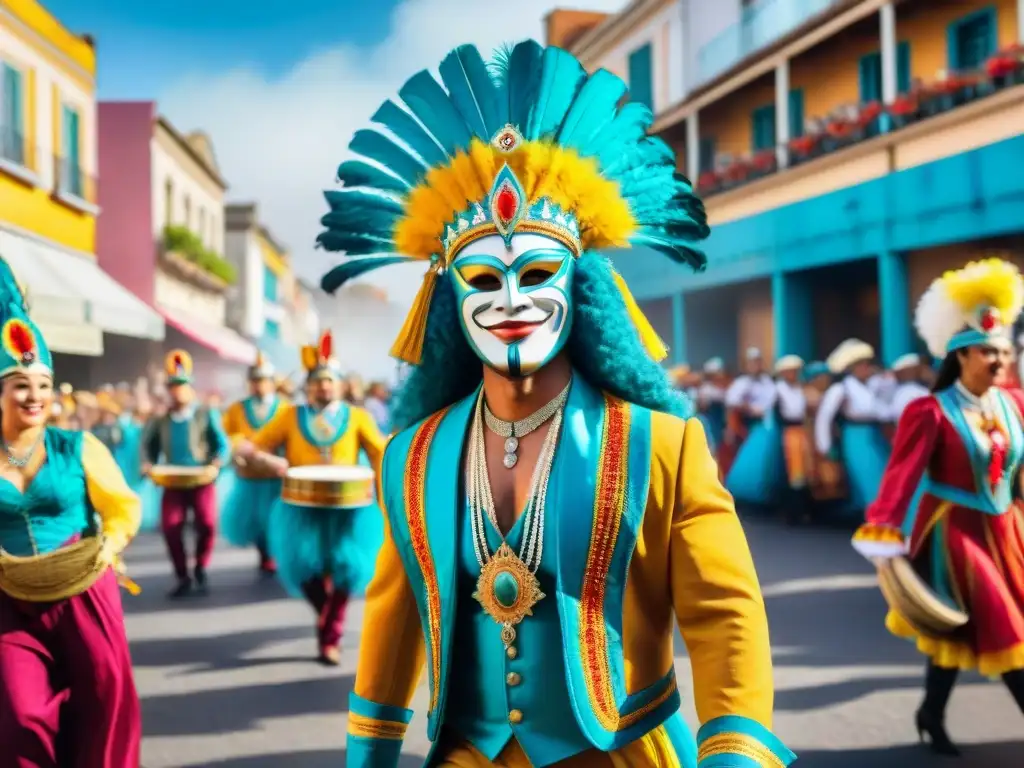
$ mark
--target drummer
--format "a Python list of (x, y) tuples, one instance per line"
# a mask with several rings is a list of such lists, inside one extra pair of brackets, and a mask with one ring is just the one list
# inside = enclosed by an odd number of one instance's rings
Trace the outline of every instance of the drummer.
[[(182, 350), (173, 350), (165, 359), (166, 384), (169, 401), (167, 413), (149, 422), (142, 440), (143, 473), (148, 475), (155, 464), (162, 463), (177, 467), (209, 466), (212, 470), (209, 481), (197, 487), (163, 489), (161, 504), (161, 527), (177, 581), (169, 596), (173, 598), (185, 597), (195, 590), (204, 594), (208, 589), (207, 570), (214, 546), (217, 514), (215, 478), (230, 448), (219, 418), (213, 417), (209, 409), (197, 403), (192, 383), (193, 362), (188, 353)], [(192, 511), (196, 543), (194, 567), (190, 575), (183, 539), (188, 510)]]
[[(281, 482), (275, 473), (268, 476), (243, 462), (236, 461), (237, 479), (225, 503), (222, 518), (222, 532), (231, 543), (238, 547), (255, 546), (259, 554), (259, 571), (264, 574), (274, 574), (276, 568), (266, 546), (266, 526), (270, 509), (281, 493)], [(278, 394), (274, 368), (263, 353), (258, 353), (255, 363), (248, 370), (249, 396), (232, 404), (224, 413), (223, 425), (228, 438), (233, 445), (250, 438), (273, 417), (284, 401)]]
[[(268, 528), (268, 546), (278, 568), (279, 579), (292, 594), (302, 594), (317, 613), (316, 629), (321, 663), (333, 666), (339, 664), (341, 633), (348, 598), (363, 591), (372, 575), (383, 532), (383, 516), (376, 504), (356, 510), (300, 507), (280, 500), (271, 510)], [(323, 334), (317, 347), (303, 348), (303, 365), (307, 372), (307, 404), (281, 406), (274, 417), (252, 437), (251, 442), (241, 441), (235, 448), (236, 455), (251, 463), (265, 463), (284, 475), (289, 467), (321, 465), (356, 465), (363, 451), (377, 473), (386, 440), (367, 411), (344, 402), (343, 375), (332, 353), (332, 340), (329, 330)], [(286, 455), (283, 459), (273, 454), (283, 447)]]

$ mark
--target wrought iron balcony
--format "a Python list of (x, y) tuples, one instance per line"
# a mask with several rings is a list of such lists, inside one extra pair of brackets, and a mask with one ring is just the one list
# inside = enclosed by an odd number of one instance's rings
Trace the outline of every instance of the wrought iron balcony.
[(26, 166), (28, 161), (28, 147), (23, 133), (15, 127), (0, 124), (0, 158), (20, 166)]
[(807, 21), (844, 0), (760, 0), (743, 9), (741, 20), (724, 31), (701, 48), (698, 53), (698, 82), (694, 85), (699, 85), (719, 75), (749, 56), (791, 32)]
[(94, 176), (85, 172), (73, 158), (68, 158), (58, 155), (54, 155), (55, 190), (58, 196), (86, 202), (94, 206), (97, 202), (97, 180)]

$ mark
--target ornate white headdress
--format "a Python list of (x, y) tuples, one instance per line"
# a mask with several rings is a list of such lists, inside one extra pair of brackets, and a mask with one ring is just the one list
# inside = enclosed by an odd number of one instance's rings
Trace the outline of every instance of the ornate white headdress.
[(968, 263), (963, 269), (947, 272), (934, 281), (918, 302), (915, 315), (915, 327), (933, 356), (940, 359), (953, 351), (973, 345), (1010, 342), (1010, 331), (1024, 307), (1024, 279), (1015, 265), (998, 257)]

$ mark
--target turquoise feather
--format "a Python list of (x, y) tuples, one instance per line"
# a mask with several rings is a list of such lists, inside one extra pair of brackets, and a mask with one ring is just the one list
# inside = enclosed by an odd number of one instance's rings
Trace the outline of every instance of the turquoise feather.
[(507, 93), (509, 108), (509, 122), (522, 132), (526, 129), (531, 110), (535, 107), (543, 71), (543, 49), (536, 41), (528, 40), (516, 45), (510, 56), (507, 73)]
[(421, 162), (391, 140), (379, 133), (368, 129), (362, 129), (355, 133), (348, 147), (351, 151), (379, 163), (411, 186), (418, 184), (426, 174), (427, 169)]
[(27, 313), (28, 309), (23, 295), (16, 278), (6, 259), (0, 257), (0, 307), (8, 307)]
[(477, 136), (486, 140), (493, 136), (504, 127), (503, 112), (498, 105), (498, 90), (483, 58), (474, 46), (464, 45), (449, 53), (438, 68), (443, 82), (449, 93), (451, 101), (464, 120), (467, 127)]
[(447, 94), (430, 73), (424, 70), (412, 77), (399, 91), (399, 95), (413, 113), (450, 156), (455, 155), (458, 151), (467, 149), (473, 136), (462, 117), (449, 99)]
[(382, 267), (411, 261), (410, 257), (399, 255), (386, 255), (373, 257), (362, 257), (349, 260), (332, 268), (321, 280), (321, 289), (332, 295), (347, 282)]
[(614, 118), (618, 104), (625, 95), (627, 90), (626, 86), (620, 78), (605, 70), (600, 70), (588, 78), (566, 117), (558, 136), (560, 145), (585, 152), (591, 139)]
[(396, 105), (390, 100), (386, 100), (372, 117), (372, 121), (388, 128), (395, 137), (410, 147), (429, 166), (433, 166), (446, 163), (449, 157), (437, 144), (434, 140), (410, 114)]
[(580, 88), (586, 80), (586, 73), (581, 64), (569, 53), (558, 48), (548, 47), (543, 54), (541, 75), (534, 104), (530, 107), (523, 129), (523, 137), (528, 140), (535, 140), (554, 136), (562, 124)]
[(339, 167), (337, 173), (338, 180), (346, 187), (370, 187), (385, 191), (400, 193), (405, 193), (410, 187), (407, 183), (384, 171), (359, 160), (350, 160), (342, 163)]
[(663, 140), (646, 135), (654, 119), (649, 108), (639, 103), (622, 104), (628, 89), (619, 77), (602, 70), (589, 77), (572, 54), (529, 41), (501, 49), (487, 62), (474, 46), (462, 46), (449, 53), (440, 65), (441, 85), (425, 70), (414, 75), (398, 92), (409, 112), (391, 100), (384, 102), (371, 119), (387, 128), (407, 148), (372, 130), (357, 131), (349, 148), (370, 162), (357, 159), (341, 164), (337, 174), (346, 187), (327, 196), (331, 210), (321, 219), (325, 228), (317, 244), (331, 251), (344, 251), (351, 257), (324, 277), (325, 290), (334, 290), (352, 277), (408, 259), (394, 254), (393, 227), (402, 218), (409, 190), (423, 180), (428, 168), (442, 164), (476, 138), (488, 141), (507, 124), (515, 125), (527, 141), (553, 139), (558, 145), (595, 159), (604, 176), (616, 183), (638, 226), (632, 244), (648, 247), (698, 271), (706, 266), (706, 257), (695, 244), (709, 235), (705, 209), (686, 177), (677, 172), (675, 152)]

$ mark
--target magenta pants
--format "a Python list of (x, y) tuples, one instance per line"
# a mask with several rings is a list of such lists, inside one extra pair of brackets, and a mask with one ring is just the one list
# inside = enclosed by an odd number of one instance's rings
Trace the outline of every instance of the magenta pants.
[(140, 705), (134, 683), (117, 577), (110, 569), (87, 592), (56, 603), (32, 603), (17, 601), (0, 591), (0, 768), (139, 768), (141, 731)]
[(340, 644), (349, 595), (343, 591), (335, 590), (329, 577), (313, 578), (302, 585), (304, 596), (317, 615), (317, 636), (321, 648), (336, 647)]
[(195, 566), (205, 571), (211, 558), (214, 546), (217, 516), (216, 499), (216, 484), (211, 484), (193, 489), (164, 489), (161, 504), (161, 526), (167, 549), (177, 577), (182, 580), (188, 577), (189, 572), (183, 537), (189, 510), (192, 511), (196, 542)]

